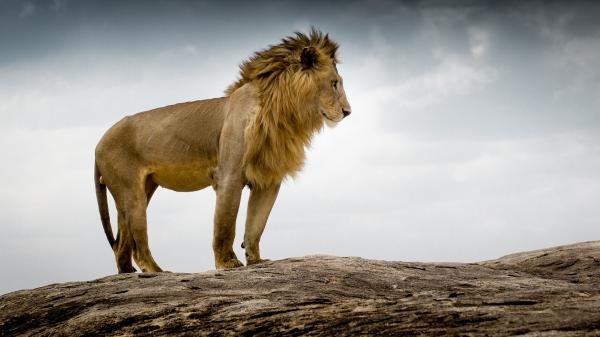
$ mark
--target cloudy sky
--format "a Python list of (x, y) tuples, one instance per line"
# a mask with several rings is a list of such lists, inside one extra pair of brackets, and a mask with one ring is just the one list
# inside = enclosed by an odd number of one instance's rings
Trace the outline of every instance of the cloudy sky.
[[(600, 4), (596, 2), (503, 2), (501, 7), (480, 2), (394, 1), (336, 1), (319, 4), (307, 1), (281, 3), (251, 2), (218, 5), (196, 1), (34, 1), (0, 0), (0, 243), (0, 293), (56, 282), (90, 279), (117, 272), (113, 256), (102, 231), (96, 205), (92, 175), (94, 147), (106, 129), (125, 115), (173, 103), (220, 96), (236, 77), (238, 64), (252, 53), (297, 30), (306, 31), (313, 24), (341, 43), (339, 68), (354, 113), (333, 129), (326, 129), (315, 137), (304, 172), (297, 179), (285, 182), (261, 242), (263, 256), (274, 259), (311, 254), (328, 254), (403, 261), (478, 261), (520, 251), (600, 238)], [(159, 188), (149, 208), (149, 236), (154, 257), (164, 269), (181, 272), (196, 272), (214, 268), (211, 241), (214, 192), (210, 189), (192, 193), (178, 193)], [(240, 257), (245, 209), (241, 207), (235, 249)]]

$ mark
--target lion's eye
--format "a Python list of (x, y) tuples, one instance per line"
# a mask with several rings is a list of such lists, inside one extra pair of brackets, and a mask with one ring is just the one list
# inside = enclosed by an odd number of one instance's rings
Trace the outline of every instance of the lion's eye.
[(338, 81), (337, 80), (333, 80), (332, 82), (332, 86), (333, 88), (337, 88)]

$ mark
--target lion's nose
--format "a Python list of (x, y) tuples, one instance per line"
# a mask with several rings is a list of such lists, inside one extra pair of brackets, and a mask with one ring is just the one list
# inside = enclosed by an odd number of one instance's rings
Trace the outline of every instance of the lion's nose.
[(342, 109), (342, 111), (344, 118), (351, 114), (351, 111), (349, 110)]

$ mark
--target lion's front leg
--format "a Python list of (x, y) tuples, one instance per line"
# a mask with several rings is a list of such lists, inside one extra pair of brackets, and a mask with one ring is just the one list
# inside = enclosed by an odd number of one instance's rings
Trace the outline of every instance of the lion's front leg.
[(256, 188), (252, 189), (249, 200), (247, 214), (243, 247), (245, 248), (247, 264), (250, 265), (262, 262), (267, 260), (261, 259), (260, 255), (259, 242), (270, 213), (278, 194), (280, 184), (276, 184), (269, 187), (263, 188)]
[(233, 244), (235, 236), (235, 227), (243, 186), (241, 179), (225, 179), (219, 185), (217, 189), (217, 196), (214, 223), (213, 248), (215, 259), (215, 265), (217, 269), (223, 269), (239, 267), (243, 265), (236, 256), (233, 250)]

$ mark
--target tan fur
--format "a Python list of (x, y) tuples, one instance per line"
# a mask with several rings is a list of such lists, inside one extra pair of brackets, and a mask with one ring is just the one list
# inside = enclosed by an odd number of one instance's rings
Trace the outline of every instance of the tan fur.
[[(228, 268), (242, 265), (234, 254), (232, 246), (235, 235), (235, 224), (242, 190), (245, 185), (252, 186), (248, 209), (244, 242), (248, 264), (260, 263), (259, 241), (281, 183), (286, 176), (296, 174), (303, 165), (305, 148), (310, 142), (312, 135), (321, 128), (325, 119), (337, 122), (350, 113), (340, 77), (335, 66), (337, 46), (329, 37), (313, 29), (309, 35), (299, 33), (255, 55), (241, 65), (240, 79), (226, 90), (226, 97), (178, 104), (148, 111), (124, 118), (107, 131), (96, 148), (95, 182), (99, 208), (105, 232), (116, 258), (119, 272), (134, 272), (131, 262), (132, 256), (142, 271), (161, 271), (149, 251), (146, 224), (146, 209), (152, 195), (159, 185), (177, 191), (194, 191), (212, 185), (218, 195), (215, 212), (213, 248), (216, 268)], [(113, 238), (106, 200), (106, 187), (115, 199), (119, 215), (118, 238)]]

